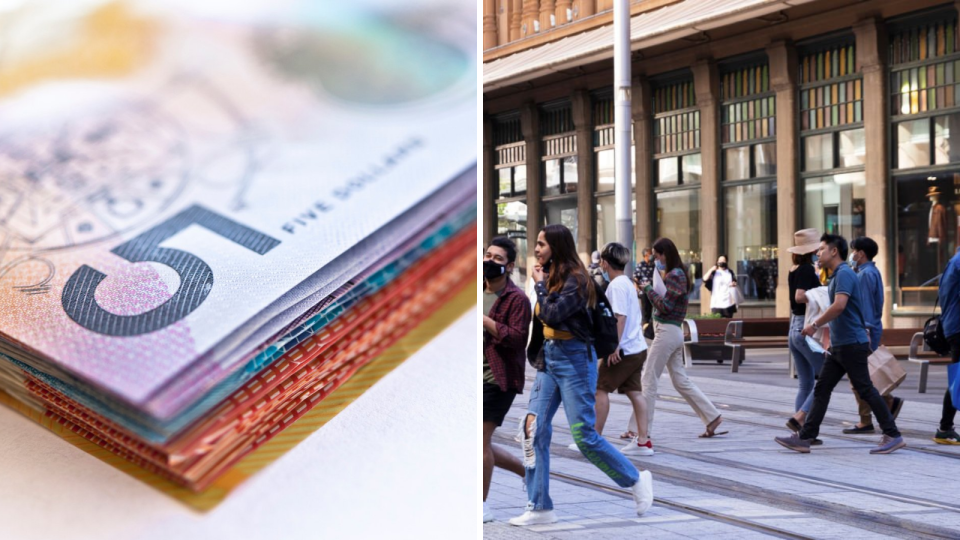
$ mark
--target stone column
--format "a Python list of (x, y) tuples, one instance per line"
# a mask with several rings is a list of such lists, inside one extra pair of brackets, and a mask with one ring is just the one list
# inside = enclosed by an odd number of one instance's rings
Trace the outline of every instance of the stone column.
[(786, 250), (794, 244), (793, 234), (798, 228), (798, 160), (797, 149), (799, 148), (797, 118), (797, 55), (795, 47), (791, 44), (783, 41), (771, 43), (767, 48), (771, 85), (776, 93), (775, 101), (776, 105), (777, 209), (778, 280), (776, 292), (776, 317), (789, 317), (790, 311), (788, 273), (792, 265), (792, 254)]
[(527, 181), (527, 239), (528, 243), (527, 264), (528, 271), (532, 270), (536, 263), (534, 256), (534, 249), (538, 235), (543, 223), (541, 215), (541, 139), (539, 133), (539, 112), (536, 106), (532, 101), (528, 101), (520, 108), (521, 120), (521, 129), (525, 145)]
[(521, 33), (521, 27), (523, 3), (523, 0), (504, 0), (510, 2), (509, 19), (509, 25), (508, 40), (511, 42), (515, 41), (523, 37)]
[(640, 261), (642, 249), (651, 246), (655, 238), (655, 204), (653, 192), (653, 122), (652, 89), (648, 80), (643, 77), (635, 77), (632, 86), (632, 116), (634, 133), (636, 178), (635, 195), (637, 214), (634, 235), (638, 253), (634, 254), (635, 261)]
[(592, 16), (596, 13), (596, 0), (576, 0), (574, 4), (576, 13), (574, 20)]
[(481, 214), (483, 223), (483, 246), (488, 246), (490, 241), (497, 232), (497, 220), (496, 201), (498, 197), (499, 183), (495, 168), (496, 159), (493, 134), (494, 126), (493, 121), (488, 117), (484, 117), (483, 126), (483, 159), (481, 173), (483, 190), (482, 195), (482, 210)]
[(548, 30), (555, 26), (557, 26), (550, 21), (555, 17), (555, 0), (540, 0), (540, 11), (539, 15), (540, 27), (540, 32)]
[(868, 18), (856, 23), (853, 28), (856, 39), (857, 64), (863, 77), (863, 113), (866, 153), (865, 171), (866, 181), (865, 220), (866, 235), (876, 241), (880, 249), (874, 263), (881, 274), (884, 285), (884, 303), (882, 323), (885, 328), (892, 327), (893, 286), (895, 273), (894, 267), (896, 260), (896, 236), (888, 210), (888, 197), (892, 196), (888, 187), (888, 170), (887, 166), (888, 146), (886, 124), (888, 104), (886, 65), (887, 37), (884, 24), (877, 18)]
[(534, 35), (534, 21), (538, 21), (540, 9), (539, 4), (539, 0), (523, 0), (522, 13), (522, 24), (520, 37), (523, 38)]
[[(717, 66), (712, 60), (707, 59), (698, 61), (691, 66), (693, 74), (696, 97), (701, 116), (701, 150), (702, 168), (700, 202), (701, 206), (700, 228), (701, 248), (701, 261), (715, 261), (718, 256), (720, 248), (720, 234), (719, 211), (721, 194), (720, 185), (720, 166), (719, 119), (718, 109), (719, 105), (719, 79)], [(710, 312), (710, 292), (701, 287), (701, 313), (706, 314)]]
[(590, 96), (586, 90), (579, 89), (574, 91), (571, 97), (572, 109), (572, 116), (576, 132), (578, 182), (577, 187), (577, 201), (578, 237), (576, 238), (578, 253), (586, 263), (590, 263), (590, 255), (594, 249), (600, 249), (594, 246), (596, 237), (595, 232), (596, 213), (593, 195), (595, 191), (595, 173), (593, 145), (593, 128)]
[(496, 16), (496, 0), (483, 0), (483, 49), (486, 50), (498, 46)]

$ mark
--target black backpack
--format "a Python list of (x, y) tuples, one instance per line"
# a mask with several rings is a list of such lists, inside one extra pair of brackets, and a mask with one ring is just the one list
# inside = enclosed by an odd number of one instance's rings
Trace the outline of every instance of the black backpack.
[[(923, 334), (924, 340), (930, 349), (942, 356), (947, 356), (950, 352), (950, 346), (944, 335), (940, 315), (936, 315), (927, 320), (924, 325)], [(939, 295), (935, 304), (934, 311), (935, 311), (939, 302)]]
[(602, 360), (615, 351), (619, 345), (619, 337), (617, 325), (617, 320), (610, 303), (602, 290), (595, 283), (596, 303), (593, 309), (586, 308), (590, 318), (592, 329), (593, 345), (598, 359)]

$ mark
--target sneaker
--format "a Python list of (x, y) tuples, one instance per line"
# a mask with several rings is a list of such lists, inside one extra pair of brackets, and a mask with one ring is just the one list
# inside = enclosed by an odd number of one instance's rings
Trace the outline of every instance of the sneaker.
[(633, 494), (636, 505), (636, 510), (638, 515), (643, 515), (652, 505), (654, 500), (652, 480), (652, 475), (649, 470), (639, 471), (639, 480), (632, 486)]
[(483, 515), (482, 522), (485, 523), (494, 521), (494, 517), (492, 513), (487, 506), (486, 502), (484, 500), (483, 505)]
[(809, 453), (810, 451), (811, 441), (807, 439), (803, 439), (797, 434), (793, 434), (788, 437), (775, 437), (775, 441), (786, 448), (801, 453)]
[(951, 429), (947, 431), (943, 431), (937, 430), (935, 437), (933, 439), (934, 442), (938, 444), (955, 445), (960, 445), (960, 437), (954, 429)]
[(787, 422), (786, 425), (789, 429), (795, 433), (799, 433), (802, 428), (802, 426), (797, 419), (791, 417)]
[(810, 441), (810, 443), (811, 446), (816, 446), (823, 445), (823, 441), (821, 439), (817, 438), (814, 439)]
[(843, 429), (843, 434), (875, 434), (875, 429), (873, 425), (869, 423), (869, 425), (861, 427), (855, 425), (855, 426), (851, 428)]
[(902, 398), (897, 397), (893, 397), (893, 400), (891, 408), (891, 413), (894, 420), (896, 420), (902, 408), (904, 401)]
[(509, 524), (515, 526), (526, 526), (557, 523), (558, 519), (554, 511), (552, 510), (527, 510), (522, 515), (509, 519)]
[(884, 435), (876, 448), (870, 450), (870, 454), (888, 454), (906, 446), (906, 444), (901, 436), (894, 438)]
[(650, 456), (654, 455), (654, 451), (652, 447), (652, 441), (648, 439), (647, 442), (641, 445), (638, 441), (638, 438), (634, 438), (631, 442), (623, 446), (620, 450), (624, 455), (643, 456)]
[(570, 450), (575, 451), (580, 451), (578, 445), (575, 443), (570, 443), (567, 448)]

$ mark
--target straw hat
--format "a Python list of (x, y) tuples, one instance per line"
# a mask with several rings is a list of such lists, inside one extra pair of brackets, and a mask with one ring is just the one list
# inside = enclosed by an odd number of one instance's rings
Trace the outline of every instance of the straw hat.
[(928, 188), (928, 192), (926, 196), (928, 198), (932, 196), (938, 196), (942, 195), (938, 190), (936, 186)]
[(814, 252), (819, 248), (821, 235), (817, 229), (813, 228), (796, 231), (794, 237), (795, 246), (788, 248), (788, 252), (800, 255)]

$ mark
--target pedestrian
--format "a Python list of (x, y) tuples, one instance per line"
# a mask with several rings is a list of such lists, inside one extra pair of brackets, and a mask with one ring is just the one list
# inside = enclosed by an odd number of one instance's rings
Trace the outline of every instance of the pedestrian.
[(822, 286), (813, 264), (813, 257), (819, 246), (820, 235), (816, 229), (804, 229), (794, 233), (794, 246), (787, 249), (793, 257), (793, 266), (788, 274), (788, 282), (791, 313), (788, 340), (789, 351), (792, 356), (799, 381), (794, 410), (795, 414), (787, 421), (787, 427), (795, 432), (799, 432), (810, 410), (813, 400), (815, 380), (821, 369), (824, 362), (824, 353), (812, 350), (802, 332), (807, 311), (807, 292)]
[(620, 452), (595, 431), (595, 397), (598, 376), (597, 361), (591, 332), (590, 313), (597, 301), (596, 291), (584, 266), (577, 255), (573, 236), (566, 227), (555, 223), (540, 230), (535, 248), (536, 264), (532, 270), (538, 300), (535, 310), (535, 324), (542, 327), (543, 347), (532, 341), (527, 358), (534, 357), (537, 374), (530, 396), (529, 409), (520, 424), (519, 434), (524, 454), (525, 478), (528, 498), (527, 511), (509, 521), (517, 526), (553, 523), (557, 521), (549, 493), (550, 453), (553, 417), (562, 403), (575, 442), (583, 455), (619, 485), (632, 491), (638, 515), (642, 515), (653, 503), (652, 477), (649, 471), (640, 471)]
[[(960, 361), (960, 248), (957, 252), (949, 261), (940, 279), (939, 292), (939, 301), (941, 308), (941, 318), (940, 322), (945, 337), (950, 346), (950, 355), (953, 363)], [(954, 405), (948, 388), (944, 396), (940, 425), (933, 439), (937, 444), (960, 445), (960, 438), (954, 428), (954, 422), (957, 411)]]
[(600, 255), (599, 251), (593, 251), (591, 255), (591, 263), (588, 268), (588, 273), (600, 289), (600, 290), (605, 292), (609, 282), (605, 277), (601, 268), (600, 267)]
[(707, 438), (728, 433), (715, 431), (722, 421), (719, 411), (689, 378), (685, 371), (682, 358), (683, 336), (681, 326), (687, 311), (689, 294), (693, 289), (693, 283), (679, 256), (676, 246), (670, 239), (660, 238), (653, 244), (653, 255), (657, 271), (663, 273), (663, 281), (666, 289), (665, 294), (658, 293), (649, 281), (643, 284), (643, 290), (653, 305), (654, 311), (653, 315), (655, 336), (648, 352), (648, 357), (642, 373), (642, 391), (647, 403), (647, 434), (652, 434), (653, 419), (659, 378), (666, 367), (675, 388), (699, 416), (707, 428), (700, 437)]
[[(596, 399), (596, 432), (601, 436), (609, 413), (609, 394), (616, 391), (627, 396), (636, 418), (646, 419), (646, 402), (641, 391), (641, 374), (647, 355), (647, 345), (641, 334), (642, 315), (634, 284), (623, 272), (629, 261), (631, 251), (619, 243), (611, 243), (605, 246), (601, 255), (601, 266), (609, 282), (606, 294), (616, 319), (619, 338), (619, 347), (605, 359), (599, 359), (599, 370)], [(647, 435), (645, 420), (638, 428), (639, 435), (624, 446), (621, 450), (624, 454), (649, 456), (654, 454), (652, 444)]]
[(845, 261), (848, 249), (846, 240), (842, 236), (823, 234), (817, 255), (821, 265), (830, 270), (832, 276), (828, 288), (830, 307), (801, 332), (806, 336), (813, 336), (821, 326), (829, 323), (831, 347), (815, 387), (813, 405), (799, 433), (792, 434), (788, 437), (775, 437), (776, 442), (789, 449), (803, 453), (809, 453), (812, 440), (817, 438), (821, 423), (828, 407), (832, 391), (845, 374), (850, 378), (854, 388), (869, 405), (879, 423), (884, 434), (878, 446), (870, 450), (871, 454), (891, 453), (906, 445), (889, 410), (870, 380), (867, 360), (870, 354), (869, 344), (864, 321), (864, 304), (857, 276)]
[(721, 318), (732, 318), (737, 309), (737, 304), (734, 296), (737, 283), (735, 275), (728, 268), (726, 255), (721, 255), (714, 266), (704, 275), (703, 280), (705, 286), (711, 293), (711, 313), (719, 314)]
[[(871, 353), (880, 347), (883, 329), (881, 320), (884, 298), (882, 277), (873, 260), (879, 250), (877, 243), (869, 237), (858, 237), (850, 243), (850, 264), (857, 274), (859, 281), (864, 304), (864, 318), (868, 333)], [(875, 431), (869, 406), (854, 390), (854, 396), (858, 406), (860, 420), (854, 427), (842, 430), (846, 434), (871, 434)], [(882, 396), (894, 419), (897, 418), (904, 402), (902, 398), (896, 397), (889, 393)]]
[(483, 522), (493, 521), (493, 516), (486, 504), (494, 466), (513, 472), (522, 478), (526, 473), (521, 461), (505, 450), (492, 444), (491, 439), (494, 432), (501, 425), (517, 394), (522, 393), (524, 385), (525, 353), (531, 319), (531, 307), (525, 294), (509, 277), (514, 269), (517, 252), (514, 242), (503, 235), (492, 239), (485, 253), (483, 264), (484, 292), (497, 297), (483, 321)]
[(644, 323), (643, 328), (643, 336), (647, 339), (653, 339), (652, 314), (652, 305), (639, 286), (640, 283), (648, 282), (652, 280), (652, 276), (655, 266), (651, 258), (652, 254), (652, 249), (648, 247), (642, 250), (642, 258), (638, 263), (634, 271), (634, 282), (637, 287), (638, 294), (641, 304), (641, 312)]

